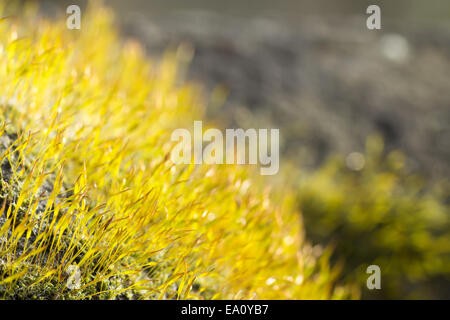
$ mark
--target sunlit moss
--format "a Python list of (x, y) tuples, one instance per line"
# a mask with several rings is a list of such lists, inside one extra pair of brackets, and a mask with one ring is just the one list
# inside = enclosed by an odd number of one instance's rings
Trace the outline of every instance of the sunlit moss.
[[(0, 162), (9, 164), (9, 178), (2, 178), (1, 196), (3, 201), (0, 229), (1, 246), (0, 295), (5, 298), (65, 299), (110, 298), (136, 299), (157, 298), (257, 298), (271, 299), (292, 298), (343, 298), (353, 295), (347, 287), (334, 288), (337, 271), (329, 267), (328, 255), (314, 250), (304, 241), (299, 213), (296, 209), (294, 194), (286, 188), (278, 200), (250, 167), (228, 166), (175, 166), (167, 159), (171, 149), (170, 134), (173, 129), (187, 126), (203, 115), (203, 97), (190, 83), (178, 84), (178, 62), (183, 51), (168, 53), (157, 63), (146, 58), (139, 44), (117, 38), (111, 13), (96, 5), (85, 13), (81, 31), (66, 30), (64, 19), (53, 21), (41, 20), (32, 7), (24, 9), (12, 8), (10, 0), (0, 2), (0, 73), (1, 137), (11, 132), (15, 135), (0, 151)], [(78, 283), (74, 286), (72, 274), (76, 270)]]

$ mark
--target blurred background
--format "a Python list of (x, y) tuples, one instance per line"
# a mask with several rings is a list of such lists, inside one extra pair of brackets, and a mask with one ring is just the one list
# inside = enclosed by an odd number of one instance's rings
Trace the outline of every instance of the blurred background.
[[(363, 1), (359, 0), (323, 1), (290, 0), (226, 1), (197, 0), (183, 1), (110, 0), (103, 2), (115, 10), (120, 30), (126, 38), (134, 38), (143, 43), (149, 55), (157, 59), (167, 50), (182, 46), (191, 59), (186, 76), (189, 80), (201, 83), (209, 100), (207, 116), (222, 127), (263, 128), (280, 128), (283, 164), (288, 163), (299, 170), (292, 183), (298, 190), (298, 202), (303, 215), (307, 238), (315, 244), (334, 247), (334, 262), (343, 266), (342, 281), (352, 281), (361, 285), (362, 298), (450, 298), (449, 160), (450, 154), (450, 2), (445, 0)], [(370, 291), (365, 288), (365, 268), (372, 263), (380, 265), (382, 273), (382, 291)], [(63, 14), (68, 4), (77, 4), (85, 9), (87, 1), (48, 1), (40, 1), (43, 13), (48, 15)], [(366, 29), (366, 9), (371, 3), (381, 6), (382, 30)]]
[[(219, 117), (227, 126), (258, 127), (265, 124), (283, 128), (283, 151), (306, 167), (320, 165), (329, 153), (336, 150), (348, 153), (362, 148), (368, 134), (377, 131), (383, 135), (387, 149), (401, 148), (410, 156), (408, 160), (411, 166), (436, 177), (449, 174), (448, 160), (450, 155), (449, 122), (450, 82), (449, 41), (450, 3), (446, 1), (305, 1), (284, 0), (280, 1), (182, 1), (108, 0), (104, 3), (115, 9), (124, 34), (138, 39), (145, 44), (149, 54), (158, 57), (168, 48), (184, 43), (193, 48), (193, 57), (188, 76), (206, 85), (210, 92), (223, 93), (227, 97), (220, 109), (210, 107), (209, 112), (212, 118)], [(367, 30), (365, 23), (367, 5), (378, 3), (382, 9), (382, 31)], [(84, 8), (88, 1), (42, 1), (48, 12), (62, 11), (70, 3), (77, 3)]]

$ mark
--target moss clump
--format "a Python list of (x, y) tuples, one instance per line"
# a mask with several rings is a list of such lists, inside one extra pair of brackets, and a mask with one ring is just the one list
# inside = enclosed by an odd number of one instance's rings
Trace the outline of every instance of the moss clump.
[(122, 41), (116, 34), (111, 13), (95, 4), (84, 15), (82, 32), (72, 32), (65, 27), (65, 19), (50, 21), (40, 19), (31, 6), (19, 11), (9, 6), (11, 2), (0, 1), (0, 16), (15, 16), (0, 21), (0, 121), (11, 124), (18, 134), (13, 152), (3, 151), (1, 161), (9, 159), (12, 173), (1, 192), (10, 203), (0, 213), (6, 218), (0, 228), (0, 258), (5, 262), (0, 280), (4, 296), (10, 298), (54, 298), (87, 299), (92, 298), (193, 299), (216, 298), (228, 299), (257, 298), (261, 299), (344, 298), (352, 294), (348, 287), (335, 288), (336, 270), (329, 267), (327, 255), (318, 254), (304, 241), (299, 211), (295, 208), (294, 193), (285, 188), (278, 197), (252, 168), (240, 166), (213, 166), (175, 165), (168, 159), (172, 145), (170, 134), (174, 129), (191, 125), (193, 121), (203, 117), (203, 99), (197, 88), (179, 78), (178, 61), (182, 51), (168, 53), (157, 63), (148, 60), (139, 44), (132, 41)]
[[(348, 281), (360, 284), (364, 298), (448, 298), (450, 278), (450, 211), (446, 203), (449, 195), (448, 180), (443, 179), (430, 186), (424, 183), (423, 179), (409, 171), (405, 163), (403, 155), (397, 151), (384, 155), (382, 140), (376, 136), (368, 138), (366, 154), (361, 155), (366, 163), (355, 171), (349, 168), (345, 160), (340, 157), (333, 158), (318, 171), (303, 179), (299, 191), (298, 197), (303, 214), (307, 234), (313, 242), (322, 244), (332, 242), (335, 248), (333, 258), (344, 263), (345, 267), (342, 276)], [(366, 268), (372, 264), (376, 264), (381, 268), (382, 280), (382, 290), (369, 291), (366, 286)]]
[[(50, 221), (58, 223), (59, 217), (55, 215), (55, 207), (64, 203), (66, 207), (72, 200), (73, 192), (64, 186), (60, 186), (60, 190), (55, 197), (53, 204), (49, 205), (49, 198), (54, 191), (55, 181), (55, 176), (51, 174), (35, 192), (40, 198), (26, 197), (18, 204), (23, 192), (24, 179), (20, 171), (28, 172), (32, 169), (28, 165), (33, 162), (33, 152), (27, 153), (28, 159), (21, 159), (17, 150), (23, 143), (22, 138), (3, 127), (3, 133), (0, 137), (0, 154), (3, 160), (0, 165), (0, 174), (1, 178), (0, 197), (3, 206), (0, 217), (0, 227), (3, 231), (0, 240), (0, 246), (2, 253), (0, 260), (0, 274), (3, 280), (0, 286), (0, 297), (7, 299), (78, 299), (90, 296), (106, 299), (112, 297), (111, 293), (119, 289), (123, 289), (129, 280), (127, 276), (114, 276), (102, 282), (95, 283), (82, 288), (79, 268), (75, 265), (86, 255), (84, 240), (78, 239), (76, 243), (72, 240), (73, 232), (69, 229), (59, 236)], [(46, 276), (53, 273), (59, 264), (64, 263), (63, 258), (68, 253), (76, 256), (72, 263), (60, 277)], [(59, 237), (57, 257), (50, 262), (47, 243), (53, 242)], [(136, 298), (138, 295), (132, 291), (125, 291), (117, 297)], [(47, 248), (36, 255), (34, 250), (40, 247)], [(21, 227), (26, 228), (25, 232), (17, 233), (16, 229)], [(57, 215), (64, 215), (68, 211), (62, 208)], [(76, 275), (77, 279), (72, 279)]]

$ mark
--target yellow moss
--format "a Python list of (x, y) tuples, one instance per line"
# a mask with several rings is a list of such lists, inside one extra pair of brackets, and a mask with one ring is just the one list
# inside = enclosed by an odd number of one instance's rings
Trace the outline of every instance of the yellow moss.
[[(329, 268), (327, 256), (317, 257), (303, 239), (301, 222), (290, 191), (283, 190), (284, 197), (275, 201), (273, 196), (249, 167), (229, 166), (176, 166), (167, 159), (171, 149), (170, 134), (173, 129), (188, 126), (203, 116), (203, 101), (198, 91), (188, 83), (176, 85), (179, 53), (169, 53), (156, 63), (146, 58), (139, 44), (132, 41), (123, 42), (117, 36), (110, 11), (95, 5), (85, 14), (81, 31), (66, 30), (64, 19), (53, 21), (41, 20), (30, 8), (21, 13), (7, 8), (18, 16), (0, 19), (0, 120), (19, 135), (14, 145), (16, 157), (11, 185), (18, 189), (13, 205), (4, 205), (2, 213), (7, 218), (0, 227), (0, 255), (10, 271), (0, 273), (0, 285), (8, 286), (4, 297), (12, 297), (27, 273), (27, 266), (32, 263), (35, 283), (58, 286), (59, 298), (249, 298), (269, 299), (342, 298), (350, 295), (347, 288), (334, 289), (335, 272)], [(62, 285), (75, 264), (81, 272), (81, 288), (70, 289)], [(0, 1), (0, 15), (5, 16), (5, 2)], [(12, 152), (2, 151), (2, 161), (8, 158)], [(15, 222), (19, 209), (25, 211), (21, 219)], [(48, 181), (53, 185), (41, 192)]]

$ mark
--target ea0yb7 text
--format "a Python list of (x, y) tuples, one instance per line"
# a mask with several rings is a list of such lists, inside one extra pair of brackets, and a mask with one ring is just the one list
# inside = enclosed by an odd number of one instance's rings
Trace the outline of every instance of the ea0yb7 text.
[(225, 312), (228, 315), (264, 315), (266, 314), (268, 309), (268, 305), (256, 305), (252, 304), (246, 305), (247, 304), (244, 304), (240, 305), (226, 305)]

